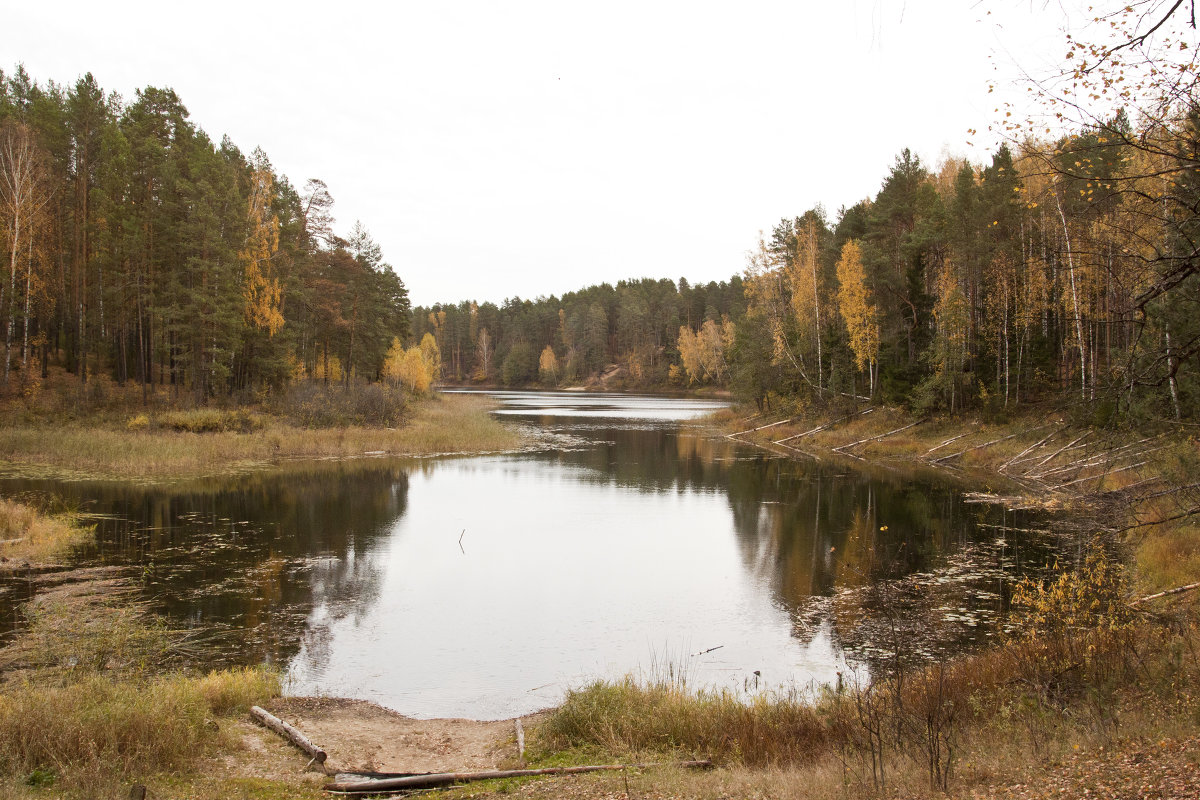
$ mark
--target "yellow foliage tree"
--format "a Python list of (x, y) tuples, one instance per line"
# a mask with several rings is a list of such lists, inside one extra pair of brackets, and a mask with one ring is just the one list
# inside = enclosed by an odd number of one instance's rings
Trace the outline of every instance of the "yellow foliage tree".
[(879, 329), (873, 293), (867, 284), (861, 249), (857, 240), (850, 240), (844, 245), (837, 265), (838, 291), (838, 305), (849, 335), (850, 345), (855, 355), (858, 368), (868, 372), (870, 396), (874, 396), (877, 373), (877, 362), (879, 351)]
[(557, 385), (559, 368), (558, 361), (553, 349), (550, 345), (546, 345), (541, 354), (539, 360), (539, 374), (543, 383)]
[(816, 388), (820, 391), (823, 387), (823, 345), (821, 335), (821, 290), (818, 266), (819, 250), (816, 221), (810, 218), (796, 230), (798, 245), (797, 257), (786, 268), (787, 283), (790, 290), (790, 305), (796, 321), (803, 350), (811, 351), (815, 348), (816, 362)]
[[(428, 373), (430, 382), (438, 380), (441, 376), (441, 360), (440, 347), (433, 335), (426, 333), (419, 344), (419, 348), (423, 362)], [(443, 322), (445, 312), (441, 312)]]
[(282, 290), (278, 277), (274, 273), (271, 261), (279, 246), (279, 218), (270, 212), (270, 200), (273, 189), (273, 176), (267, 167), (258, 167), (252, 173), (252, 189), (248, 205), (249, 234), (244, 247), (237, 253), (244, 270), (243, 294), (245, 302), (245, 317), (248, 324), (267, 331), (271, 337), (282, 328), (285, 321), (281, 312)]
[(405, 349), (399, 339), (393, 338), (392, 344), (385, 356), (383, 374), (386, 379), (403, 386), (414, 394), (423, 394), (429, 391), (431, 385), (440, 375), (441, 363), (440, 352), (432, 335), (426, 334), (418, 345)]
[(401, 382), (402, 368), (405, 356), (405, 349), (399, 338), (393, 337), (391, 345), (385, 356), (382, 372), (384, 379), (397, 383)]
[(733, 341), (734, 335), (734, 324), (726, 318), (720, 325), (712, 320), (706, 320), (699, 332), (694, 332), (687, 326), (681, 326), (677, 343), (683, 368), (687, 375), (689, 383), (700, 383), (709, 381), (724, 382), (728, 374), (726, 354)]

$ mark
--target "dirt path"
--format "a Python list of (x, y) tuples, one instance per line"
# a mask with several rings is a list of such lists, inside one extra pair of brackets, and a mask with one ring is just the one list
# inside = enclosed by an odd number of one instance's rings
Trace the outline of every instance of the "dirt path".
[(419, 720), (404, 716), (367, 701), (333, 698), (279, 698), (268, 709), (298, 728), (328, 753), (327, 769), (331, 771), (414, 772), (472, 771), (514, 767), (518, 760), (513, 720), (484, 722), (458, 719)]

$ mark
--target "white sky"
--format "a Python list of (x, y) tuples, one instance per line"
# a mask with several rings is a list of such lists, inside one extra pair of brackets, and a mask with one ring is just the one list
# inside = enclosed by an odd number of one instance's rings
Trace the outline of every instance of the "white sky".
[[(847, 0), (843, 2), (433, 2), (230, 3), (100, 2), (8, 4), (0, 61), (6, 73), (22, 62), (36, 80), (69, 83), (90, 70), (104, 88), (132, 99), (135, 89), (149, 85), (174, 87), (198, 124), (217, 142), (226, 133), (246, 154), (259, 145), (299, 189), (310, 176), (328, 182), (341, 234), (361, 218), (409, 288), (414, 304), (559, 294), (594, 283), (638, 276), (722, 280), (741, 270), (760, 230), (822, 202), (830, 213), (876, 192), (896, 154), (907, 145), (932, 166), (946, 153), (983, 160), (984, 134), (1000, 96), (1016, 96), (1014, 60), (1036, 72), (1064, 55), (1061, 4), (1042, 0)], [(988, 96), (988, 79), (998, 78), (1000, 89)]]

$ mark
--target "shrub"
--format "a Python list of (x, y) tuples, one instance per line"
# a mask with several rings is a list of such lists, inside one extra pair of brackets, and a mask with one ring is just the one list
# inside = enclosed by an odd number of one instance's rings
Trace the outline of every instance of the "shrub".
[(373, 427), (395, 427), (402, 423), (407, 405), (401, 388), (376, 383), (352, 386), (325, 386), (315, 382), (302, 382), (291, 386), (275, 401), (274, 410), (287, 417), (296, 425), (309, 428), (324, 428), (354, 425)]
[(1057, 577), (1043, 582), (1028, 578), (1015, 585), (1012, 601), (1017, 636), (1012, 649), (1037, 700), (1055, 707), (1078, 695), (1087, 695), (1101, 722), (1116, 724), (1112, 695), (1129, 675), (1137, 658), (1136, 613), (1127, 603), (1128, 594), (1126, 569), (1109, 561), (1102, 551), (1092, 552), (1078, 570), (1060, 572)]
[(168, 412), (157, 415), (156, 422), (159, 426), (180, 432), (207, 433), (231, 431), (242, 433), (247, 433), (262, 429), (265, 424), (261, 417), (244, 409), (228, 410), (204, 408), (185, 411)]

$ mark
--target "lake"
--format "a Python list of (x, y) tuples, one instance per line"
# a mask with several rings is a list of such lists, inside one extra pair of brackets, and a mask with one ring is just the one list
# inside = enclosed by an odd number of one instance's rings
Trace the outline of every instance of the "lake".
[(196, 629), (200, 665), (270, 662), (287, 671), (287, 693), (362, 697), (415, 717), (505, 718), (554, 705), (568, 688), (602, 677), (685, 678), (692, 687), (805, 692), (837, 680), (868, 679), (897, 661), (936, 658), (984, 643), (1001, 631), (1006, 588), (1017, 576), (1052, 563), (1062, 546), (1033, 515), (963, 502), (962, 488), (928, 473), (862, 467), (848, 461), (791, 459), (711, 434), (699, 418), (725, 404), (708, 400), (569, 393), (494, 392), (501, 418), (532, 429), (534, 445), (526, 451), (498, 455), (287, 464), (278, 472), (168, 486), (5, 479), (3, 494), (51, 493), (95, 516), (99, 542), (80, 561), (132, 566), (142, 595), (179, 626)]

